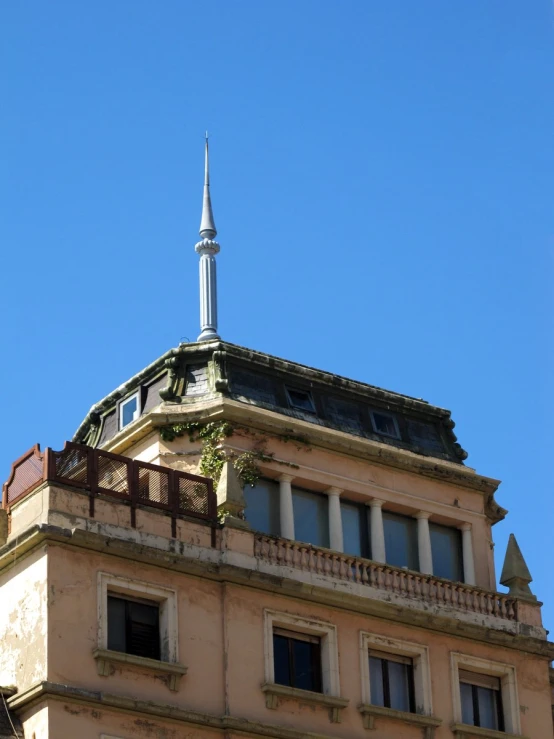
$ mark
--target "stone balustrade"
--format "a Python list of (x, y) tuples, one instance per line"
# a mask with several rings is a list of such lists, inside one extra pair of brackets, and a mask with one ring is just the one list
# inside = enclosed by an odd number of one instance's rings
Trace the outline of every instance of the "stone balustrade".
[(291, 567), (316, 574), (359, 584), (424, 601), (431, 604), (439, 604), (477, 613), (517, 621), (516, 600), (508, 596), (466, 584), (454, 582), (433, 576), (404, 569), (340, 553), (285, 539), (259, 534), (255, 534), (255, 556), (273, 564)]

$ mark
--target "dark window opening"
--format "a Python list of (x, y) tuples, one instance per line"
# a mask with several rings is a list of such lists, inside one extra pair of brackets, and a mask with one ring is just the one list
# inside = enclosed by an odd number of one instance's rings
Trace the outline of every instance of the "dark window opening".
[(120, 597), (108, 595), (108, 649), (158, 660), (161, 658), (160, 643), (159, 612), (159, 605), (148, 601), (130, 600)]
[(415, 713), (415, 697), (413, 675), (413, 664), (411, 659), (395, 655), (383, 655), (372, 650), (369, 657), (371, 704), (407, 712)]
[(401, 438), (396, 420), (391, 414), (373, 411), (370, 414), (373, 428), (376, 433), (397, 439)]
[(500, 731), (504, 731), (504, 724), (500, 678), (477, 674), (460, 670), (459, 674), (460, 680), (460, 690), (462, 710), (462, 722), (474, 726)]
[(315, 413), (315, 406), (310, 392), (302, 390), (286, 387), (286, 391), (289, 403), (291, 407), (304, 411)]
[(464, 578), (463, 569), (463, 557), (461, 532), (457, 529), (430, 522), (429, 527), (431, 540), (433, 575), (458, 582), (463, 582)]
[(386, 563), (398, 567), (418, 571), (419, 567), (417, 524), (416, 519), (387, 511), (382, 512), (385, 541)]
[(321, 641), (319, 637), (298, 633), (276, 628), (273, 633), (274, 663), (275, 683), (305, 690), (322, 693), (321, 661)]

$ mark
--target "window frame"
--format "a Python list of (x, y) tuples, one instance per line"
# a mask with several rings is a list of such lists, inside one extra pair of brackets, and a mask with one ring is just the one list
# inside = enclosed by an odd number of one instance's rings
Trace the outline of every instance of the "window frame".
[[(133, 393), (119, 401), (117, 405), (118, 430), (121, 431), (139, 418), (142, 413), (142, 393), (140, 388)], [(123, 424), (123, 409), (132, 399), (136, 399), (137, 403), (136, 417), (126, 424)]]
[(474, 725), (464, 724), (462, 720), (462, 712), (459, 670), (478, 673), (491, 677), (498, 677), (500, 681), (500, 689), (504, 728), (503, 732), (514, 735), (521, 734), (521, 728), (516, 673), (515, 666), (505, 663), (501, 663), (456, 652), (451, 652), (451, 678), (454, 722), (461, 727)]
[(327, 622), (313, 620), (282, 612), (264, 609), (264, 653), (265, 681), (271, 685), (275, 685), (273, 638), (274, 628), (283, 629), (290, 632), (320, 637), (321, 677), (321, 694), (340, 698), (340, 683), (338, 661), (338, 647), (336, 626)]
[(274, 641), (273, 646), (275, 658), (275, 637), (277, 636), (287, 640), (287, 645), (289, 668), (289, 683), (276, 683), (284, 686), (300, 689), (296, 684), (295, 654), (293, 642), (303, 642), (317, 645), (317, 648), (313, 650), (311, 654), (312, 670), (314, 681), (314, 687), (310, 688), (311, 692), (323, 693), (321, 650), (321, 637), (280, 627), (274, 625), (273, 632), (273, 637)]
[[(386, 411), (376, 410), (370, 410), (369, 413), (373, 432), (381, 436), (394, 439), (401, 440), (401, 436), (399, 427), (397, 419), (394, 415)], [(390, 434), (386, 432), (381, 431), (377, 428), (377, 424), (374, 417), (374, 414), (385, 416), (389, 417), (393, 422), (395, 430), (395, 434)]]
[(369, 651), (380, 652), (383, 656), (387, 654), (401, 656), (412, 660), (412, 669), (414, 700), (414, 712), (400, 712), (409, 715), (420, 715), (431, 716), (433, 712), (430, 669), (429, 664), (429, 651), (427, 646), (361, 631), (360, 636), (360, 658), (362, 682), (362, 700), (365, 705), (372, 706), (371, 697), (371, 686), (369, 664)]
[(97, 604), (98, 646), (100, 650), (108, 650), (108, 594), (121, 595), (131, 600), (147, 600), (159, 604), (160, 661), (172, 663), (178, 663), (178, 629), (177, 606), (177, 594), (175, 590), (154, 585), (145, 581), (131, 579), (99, 571), (97, 581)]
[[(405, 656), (373, 649), (370, 647), (368, 650), (368, 660), (377, 659), (381, 661), (382, 684), (383, 694), (383, 707), (395, 710), (403, 710), (391, 705), (391, 678), (389, 670), (389, 663), (395, 662), (398, 664), (404, 664), (409, 668), (406, 673), (409, 709), (407, 712), (412, 713), (416, 712), (414, 673), (413, 659)], [(371, 689), (371, 677), (370, 679), (370, 691)], [(379, 705), (372, 702), (371, 705)]]
[[(285, 385), (285, 391), (288, 403), (291, 409), (311, 414), (316, 415), (317, 413), (313, 396), (310, 390), (307, 390), (303, 388), (298, 388), (292, 387)], [(311, 405), (311, 409), (307, 409), (299, 406), (294, 403), (291, 396), (290, 392), (305, 393)]]
[[(160, 602), (149, 599), (130, 597), (126, 594), (115, 592), (108, 590), (107, 594), (108, 604), (108, 646), (110, 638), (110, 598), (118, 600), (124, 603), (123, 616), (123, 630), (126, 647), (123, 653), (153, 659), (161, 660), (161, 643), (160, 620)], [(155, 610), (155, 620), (157, 643), (155, 651), (158, 656), (154, 656), (147, 654), (139, 654), (136, 652), (129, 651), (129, 644), (132, 640), (132, 626), (134, 622), (132, 618), (132, 607), (126, 604), (139, 604)]]

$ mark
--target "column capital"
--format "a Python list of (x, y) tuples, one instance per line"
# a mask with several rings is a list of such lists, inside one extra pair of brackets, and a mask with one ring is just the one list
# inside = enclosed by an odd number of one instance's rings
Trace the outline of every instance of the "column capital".
[(463, 522), (459, 527), (460, 530), (463, 531), (471, 531), (472, 529), (472, 524), (468, 522)]
[(342, 494), (343, 490), (339, 488), (335, 487), (331, 487), (323, 491), (329, 496), (339, 496)]
[(427, 520), (429, 519), (431, 514), (429, 512), (425, 511), (419, 511), (415, 514), (415, 518), (421, 520)]
[(280, 482), (292, 482), (294, 478), (294, 476), (287, 474), (282, 474), (276, 479)]
[(385, 502), (384, 500), (374, 498), (370, 501), (369, 501), (368, 505), (373, 508), (381, 508)]

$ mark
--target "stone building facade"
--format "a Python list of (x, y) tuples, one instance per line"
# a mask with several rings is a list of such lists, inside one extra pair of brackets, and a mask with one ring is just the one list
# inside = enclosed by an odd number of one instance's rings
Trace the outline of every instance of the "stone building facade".
[(0, 532), (0, 683), (2, 690), (0, 729), (28, 739), (227, 739), (273, 737), (280, 739), (448, 739), (553, 738), (549, 667), (554, 651), (542, 625), (540, 604), (528, 588), (531, 578), (515, 539), (511, 539), (501, 579), (507, 590), (498, 592), (492, 552), (492, 526), (507, 514), (493, 498), (499, 482), (468, 467), (449, 412), (428, 403), (215, 340), (182, 345), (166, 354), (94, 406), (64, 451), (34, 449), (15, 463), (4, 487)]

